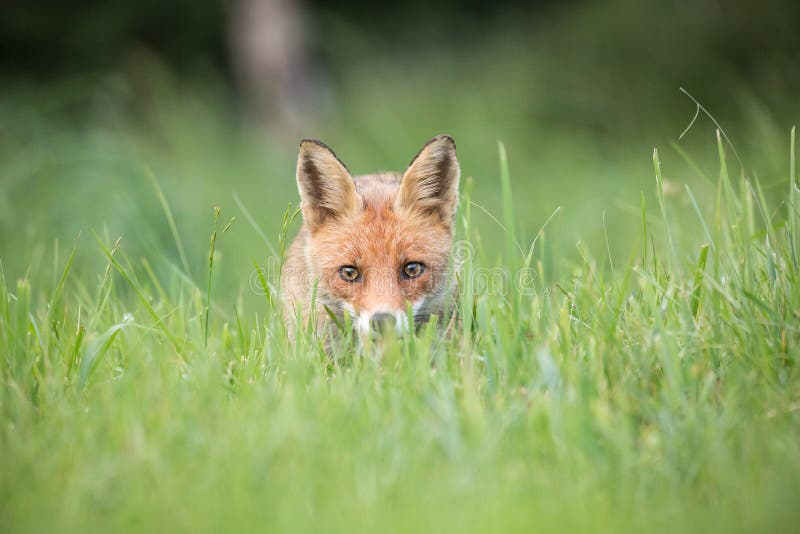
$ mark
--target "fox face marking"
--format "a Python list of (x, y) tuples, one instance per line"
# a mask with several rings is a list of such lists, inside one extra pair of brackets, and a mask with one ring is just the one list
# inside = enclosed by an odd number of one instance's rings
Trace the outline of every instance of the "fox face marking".
[[(341, 316), (347, 314), (361, 334), (392, 328), (401, 331), (410, 328), (409, 316), (414, 323), (424, 322), (433, 314), (441, 311), (458, 197), (459, 168), (453, 138), (441, 134), (426, 143), (403, 174), (385, 173), (353, 177), (344, 165), (328, 147), (319, 141), (307, 140), (301, 141), (297, 167), (297, 179), (304, 225), (289, 252), (287, 268), (299, 270), (315, 285), (317, 302)], [(284, 271), (289, 304), (310, 306), (310, 302), (300, 302), (309, 292), (295, 288), (298, 277)]]

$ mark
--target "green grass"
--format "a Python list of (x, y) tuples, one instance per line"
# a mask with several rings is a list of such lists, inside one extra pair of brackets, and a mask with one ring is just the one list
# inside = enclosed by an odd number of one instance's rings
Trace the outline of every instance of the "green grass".
[[(188, 229), (171, 204), (181, 190), (161, 190), (159, 173), (149, 183), (150, 202), (163, 210), (135, 220), (131, 233), (161, 232), (171, 247), (142, 248), (132, 257), (110, 231), (84, 232), (73, 249), (35, 235), (19, 244), (32, 267), (21, 271), (10, 247), (4, 247), (0, 300), (0, 524), (12, 531), (243, 531), (522, 531), (589, 532), (656, 531), (783, 532), (797, 529), (800, 482), (800, 286), (797, 254), (799, 210), (793, 134), (785, 174), (766, 177), (770, 187), (731, 164), (728, 151), (718, 136), (717, 177), (707, 180), (670, 169), (709, 169), (708, 161), (696, 163), (682, 150), (653, 154), (653, 171), (639, 178), (648, 189), (621, 188), (614, 213), (626, 221), (607, 227), (603, 210), (577, 217), (593, 237), (574, 246), (552, 236), (568, 223), (559, 209), (519, 222), (524, 199), (514, 188), (530, 188), (501, 147), (500, 170), (482, 173), (483, 181), (501, 186), (498, 216), (487, 217), (472, 180), (465, 180), (458, 234), (475, 249), (459, 270), (461, 323), (443, 338), (433, 326), (402, 340), (389, 339), (366, 348), (343, 345), (329, 359), (312, 331), (290, 343), (277, 308), (276, 269), (260, 267), (250, 279), (218, 274), (221, 259), (249, 273), (266, 246), (259, 240), (225, 242), (243, 225), (267, 220), (270, 230), (251, 229), (281, 252), (292, 232), (291, 208), (281, 222), (280, 212), (206, 211), (207, 230)], [(510, 275), (508, 292), (480, 283), (488, 269)], [(211, 240), (204, 264), (190, 245)], [(11, 235), (14, 221), (6, 221), (3, 235)]]

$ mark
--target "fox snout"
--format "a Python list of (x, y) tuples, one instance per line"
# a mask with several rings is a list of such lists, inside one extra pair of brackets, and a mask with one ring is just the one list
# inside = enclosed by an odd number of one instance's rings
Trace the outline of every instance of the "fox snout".
[(406, 313), (401, 309), (396, 311), (380, 311), (372, 312), (364, 311), (359, 314), (356, 323), (356, 330), (360, 335), (381, 334), (393, 331), (399, 335), (407, 331), (409, 326)]
[(395, 326), (397, 322), (395, 315), (391, 313), (381, 312), (372, 315), (370, 319), (370, 325), (374, 330), (378, 331), (382, 331), (385, 329), (391, 328)]

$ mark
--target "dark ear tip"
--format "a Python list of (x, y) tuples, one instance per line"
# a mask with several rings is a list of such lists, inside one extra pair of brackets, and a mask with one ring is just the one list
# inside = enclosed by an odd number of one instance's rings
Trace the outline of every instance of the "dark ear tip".
[[(439, 145), (434, 150), (439, 153), (450, 153), (449, 155), (455, 158), (456, 156), (456, 145), (454, 139), (450, 135), (444, 134), (440, 134), (427, 141), (411, 161), (409, 167), (430, 147), (434, 145)], [(448, 147), (442, 150), (442, 145)]]
[(319, 140), (311, 138), (305, 138), (300, 141), (299, 149), (308, 148), (310, 144), (327, 150), (331, 150), (326, 144)]
[(347, 171), (347, 168), (344, 164), (333, 151), (331, 148), (321, 141), (311, 138), (301, 139), (299, 146), (299, 153), (298, 158), (301, 160), (309, 157), (322, 156), (326, 153), (331, 156)]
[(424, 146), (430, 146), (428, 145), (443, 143), (451, 145), (454, 150), (455, 150), (456, 145), (455, 141), (453, 137), (447, 134), (439, 134), (427, 142)]

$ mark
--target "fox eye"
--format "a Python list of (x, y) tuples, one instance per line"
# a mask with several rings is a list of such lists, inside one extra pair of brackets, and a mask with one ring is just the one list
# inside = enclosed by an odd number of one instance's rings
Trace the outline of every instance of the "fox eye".
[(350, 282), (354, 282), (359, 279), (361, 274), (357, 268), (353, 266), (347, 265), (339, 268), (339, 274), (340, 278), (346, 281)]
[(418, 262), (409, 262), (404, 265), (402, 269), (402, 273), (405, 278), (411, 279), (419, 277), (425, 270), (425, 264)]

